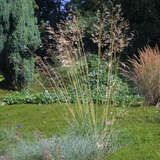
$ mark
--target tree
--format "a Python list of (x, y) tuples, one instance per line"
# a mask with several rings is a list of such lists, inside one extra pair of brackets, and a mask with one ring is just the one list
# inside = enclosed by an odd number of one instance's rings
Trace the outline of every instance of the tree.
[(50, 63), (55, 64), (55, 56), (52, 52), (56, 50), (54, 39), (51, 38), (49, 31), (53, 27), (55, 31), (57, 29), (57, 25), (56, 24), (60, 22), (60, 20), (64, 19), (65, 15), (64, 6), (65, 2), (64, 1), (66, 0), (32, 0), (34, 3), (35, 14), (38, 20), (40, 34), (41, 36), (41, 42), (42, 40), (41, 47), (37, 50), (36, 54), (39, 56), (40, 56), (44, 62), (47, 56), (47, 59)]
[(31, 81), (33, 72), (34, 72), (34, 58), (32, 53), (36, 50), (40, 43), (40, 36), (36, 22), (37, 22), (35, 17), (34, 16), (34, 12), (33, 8), (32, 1), (28, 0), (0, 0), (0, 56), (0, 69), (5, 78), (6, 81), (9, 86), (15, 89), (21, 89), (27, 87)]
[(160, 43), (160, 29), (159, 31), (160, 25), (160, 18), (159, 20), (160, 14), (159, 9), (160, 5), (160, 1), (158, 0), (116, 0), (118, 1), (122, 4), (122, 8), (124, 15), (128, 20), (130, 24), (130, 28), (135, 31), (135, 39), (134, 43), (135, 49), (144, 47), (144, 45), (155, 45), (155, 43)]
[(60, 22), (59, 21), (63, 16), (63, 10), (62, 12), (61, 8), (63, 4), (63, 0), (34, 0), (36, 4), (37, 5), (33, 5), (37, 7), (35, 7), (35, 12), (38, 19), (38, 23), (40, 24), (44, 22), (46, 23), (50, 23), (51, 26), (55, 28), (56, 27), (56, 23)]
[[(158, 0), (111, 0), (112, 1), (117, 4), (121, 4), (124, 17), (129, 21), (130, 27), (130, 32), (134, 32), (135, 36), (134, 40), (132, 43), (133, 46), (131, 51), (132, 53), (137, 51), (137, 48), (142, 48), (146, 44), (155, 46), (155, 42), (156, 43), (160, 44), (160, 29), (159, 31), (160, 25), (160, 14), (159, 10), (160, 6), (160, 1)], [(76, 9), (85, 17), (90, 17), (90, 21), (91, 19), (95, 15), (95, 11), (108, 2), (109, 0), (71, 0), (67, 5), (68, 8), (73, 7), (71, 8)], [(89, 21), (86, 22), (89, 24)], [(92, 28), (92, 25), (89, 26)]]

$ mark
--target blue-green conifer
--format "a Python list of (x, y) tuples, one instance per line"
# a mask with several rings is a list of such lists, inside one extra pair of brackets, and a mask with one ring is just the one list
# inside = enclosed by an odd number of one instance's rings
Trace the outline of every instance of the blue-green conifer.
[(40, 35), (38, 30), (38, 26), (36, 25), (37, 21), (34, 15), (34, 11), (33, 7), (32, 2), (31, 0), (0, 0), (0, 69), (5, 78), (8, 85), (12, 87), (17, 89), (21, 89), (27, 87), (31, 81), (33, 72), (34, 72), (34, 59), (33, 54), (35, 50), (36, 50), (40, 43)]

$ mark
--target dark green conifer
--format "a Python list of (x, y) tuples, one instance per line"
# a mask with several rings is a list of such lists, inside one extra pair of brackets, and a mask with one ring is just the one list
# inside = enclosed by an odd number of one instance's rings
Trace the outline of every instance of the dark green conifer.
[[(37, 25), (36, 24), (37, 22), (35, 17), (34, 16), (34, 12), (31, 0), (0, 0), (0, 69), (6, 80), (6, 81), (10, 87), (17, 89), (21, 89), (28, 86), (31, 81), (33, 72), (34, 70), (34, 58), (32, 53), (36, 50), (40, 43), (40, 37)], [(32, 51), (33, 52), (29, 52), (27, 48)]]

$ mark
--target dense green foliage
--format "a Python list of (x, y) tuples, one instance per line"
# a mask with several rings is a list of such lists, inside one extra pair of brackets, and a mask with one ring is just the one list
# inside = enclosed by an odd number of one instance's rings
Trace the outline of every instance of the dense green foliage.
[(160, 33), (159, 29), (160, 25), (160, 19), (158, 18), (160, 15), (159, 9), (160, 5), (160, 1), (158, 0), (129, 0), (131, 1), (125, 0), (116, 0), (121, 3), (123, 12), (125, 17), (129, 22), (130, 24), (130, 30), (133, 31), (134, 31), (135, 37), (132, 49), (133, 49), (133, 53), (137, 51), (137, 48), (143, 48), (145, 44), (153, 46), (157, 43), (158, 45), (160, 41)]
[(56, 23), (62, 18), (63, 12), (61, 9), (61, 8), (63, 5), (62, 0), (34, 0), (35, 4), (34, 7), (35, 5), (35, 12), (38, 19), (38, 23), (41, 24), (44, 22), (47, 22), (53, 26), (56, 27)]
[[(76, 91), (74, 87), (70, 88), (68, 88), (66, 96), (65, 94), (65, 90), (64, 93), (60, 91), (60, 92), (55, 93), (49, 92), (51, 93), (46, 92), (36, 93), (35, 94), (28, 92), (27, 91), (22, 93), (22, 92), (11, 93), (5, 96), (4, 96), (2, 100), (8, 104), (28, 104), (44, 104), (63, 103), (67, 103), (65, 102), (72, 103), (76, 103), (77, 101), (76, 95)], [(117, 84), (117, 91), (115, 96), (113, 97), (111, 97), (111, 101), (114, 106), (118, 106), (131, 105), (137, 104), (142, 101), (143, 101), (143, 97), (140, 96), (135, 94), (135, 96), (132, 92), (128, 87), (126, 83), (124, 83), (119, 79), (117, 78), (116, 82)], [(101, 104), (105, 104), (109, 101), (108, 100), (105, 95), (106, 94), (106, 90), (105, 88), (101, 88), (101, 92), (97, 92), (96, 88), (92, 90), (92, 98), (95, 104), (96, 103)], [(81, 101), (84, 102), (89, 103), (90, 99), (89, 100), (89, 96), (86, 95), (85, 99), (82, 100), (83, 96), (80, 97)], [(79, 93), (80, 95), (80, 91), (79, 89)]]
[[(62, 87), (62, 88), (53, 92), (51, 89), (47, 90), (47, 89), (43, 92), (39, 93), (35, 93), (33, 94), (29, 92), (25, 91), (21, 92), (16, 92), (6, 95), (2, 100), (8, 104), (21, 104), (25, 103), (40, 104), (64, 103), (68, 102), (71, 103), (76, 103), (77, 101), (77, 96), (76, 92), (79, 92), (78, 93), (81, 103), (90, 103), (90, 95), (88, 95), (86, 91), (86, 93), (82, 93), (81, 87), (85, 85), (89, 86), (91, 90), (91, 94), (92, 100), (95, 104), (106, 104), (108, 103), (108, 99), (105, 94), (109, 94), (109, 86), (113, 86), (112, 91), (114, 95), (112, 95), (111, 100), (112, 105), (117, 106), (123, 106), (136, 104), (142, 101), (144, 99), (135, 92), (135, 88), (130, 88), (129, 85), (116, 75), (108, 75), (108, 73), (107, 64), (102, 59), (101, 62), (99, 73), (98, 70), (98, 58), (96, 55), (92, 55), (88, 57), (88, 69), (89, 67), (88, 74), (83, 74), (83, 81), (77, 89), (69, 80), (69, 78), (67, 75), (67, 68), (61, 71), (61, 75), (66, 84), (66, 89)], [(73, 74), (72, 77), (78, 77), (81, 73), (81, 68), (82, 66), (77, 65), (77, 68)], [(57, 85), (61, 83), (60, 80), (60, 76), (55, 82)], [(99, 88), (97, 91), (97, 81), (98, 83)], [(108, 82), (108, 78), (111, 79), (109, 84)], [(62, 67), (60, 68), (64, 68), (66, 67)]]
[[(151, 45), (155, 45), (153, 44), (157, 43), (159, 44), (160, 38), (160, 30), (159, 32), (160, 21), (158, 17), (160, 16), (159, 8), (160, 6), (160, 1), (158, 0), (112, 0), (117, 4), (121, 4), (124, 17), (129, 21), (130, 27), (130, 31), (134, 33), (134, 41), (131, 42), (130, 49), (131, 55), (138, 50), (136, 49), (138, 48), (142, 48), (145, 44)], [(87, 18), (87, 23), (89, 24), (93, 22), (96, 10), (101, 8), (104, 4), (107, 4), (109, 0), (72, 0), (66, 5), (69, 7), (73, 6), (73, 9), (77, 9), (81, 14), (83, 18), (83, 19)], [(92, 25), (90, 25), (91, 29)]]
[(40, 43), (40, 38), (38, 28), (36, 25), (36, 18), (34, 17), (34, 13), (32, 3), (32, 1), (28, 0), (21, 0), (11, 1), (13, 0), (5, 1), (1, 0), (0, 3), (1, 4), (0, 9), (0, 39), (1, 37), (0, 46), (0, 68), (10, 88), (16, 88), (20, 89), (26, 87), (30, 83), (34, 69), (34, 61), (32, 53), (27, 50), (35, 51)]

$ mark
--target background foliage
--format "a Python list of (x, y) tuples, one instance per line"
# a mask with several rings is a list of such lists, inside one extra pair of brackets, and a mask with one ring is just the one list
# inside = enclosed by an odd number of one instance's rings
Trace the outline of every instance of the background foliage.
[[(160, 33), (159, 29), (160, 25), (160, 21), (158, 17), (160, 16), (159, 8), (160, 4), (160, 0), (151, 0), (153, 1), (147, 0), (114, 0), (114, 3), (119, 4), (121, 4), (122, 8), (122, 12), (124, 13), (124, 17), (129, 21), (130, 27), (130, 31), (134, 32), (135, 36), (135, 40), (131, 42), (130, 51), (131, 54), (137, 51), (137, 48), (141, 48), (146, 44), (155, 46), (154, 45), (159, 42), (160, 38)], [(93, 19), (94, 18), (90, 18), (95, 16), (95, 12), (97, 9), (101, 9), (101, 7), (109, 2), (109, 0), (72, 0), (65, 6), (69, 8), (72, 6), (73, 9), (76, 9), (82, 14), (83, 18), (89, 17), (87, 22), (90, 23)], [(129, 54), (128, 51), (127, 54)]]

